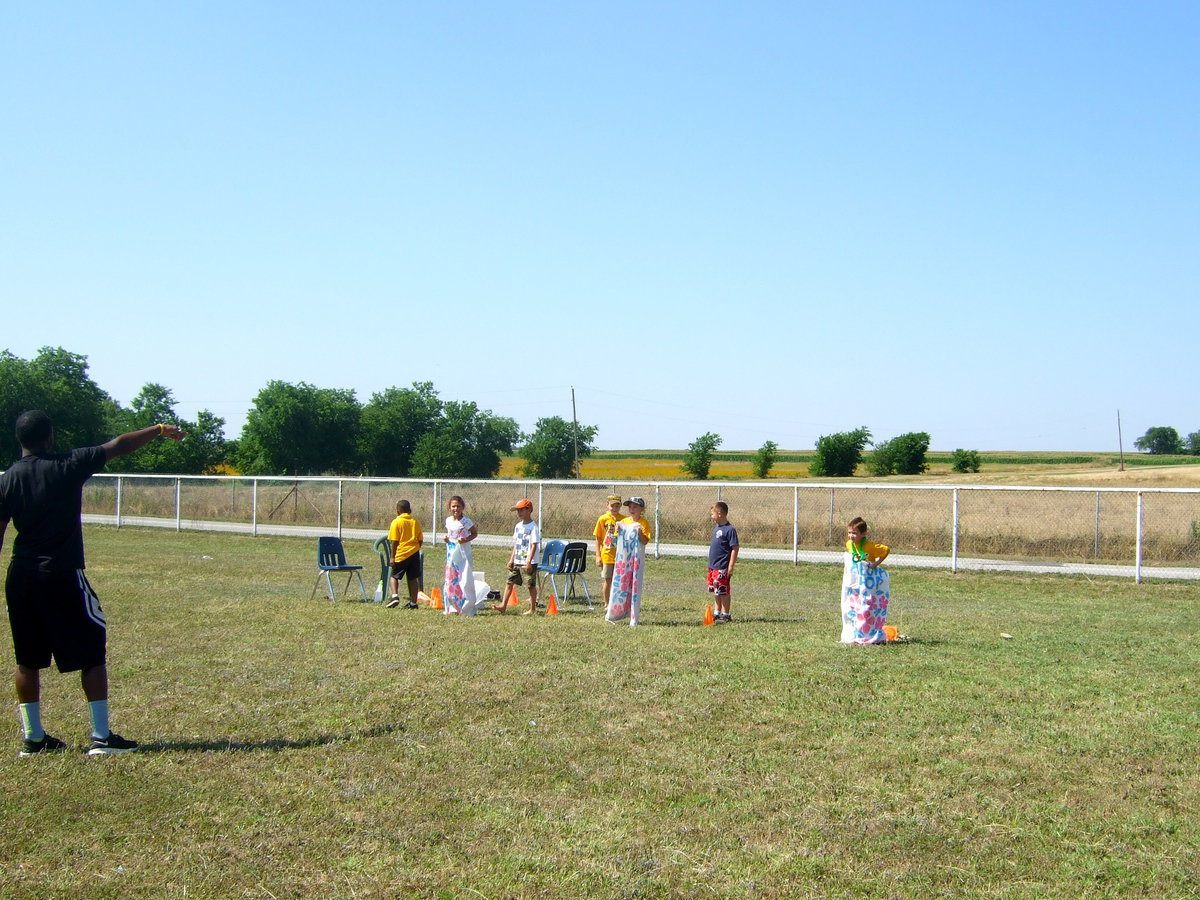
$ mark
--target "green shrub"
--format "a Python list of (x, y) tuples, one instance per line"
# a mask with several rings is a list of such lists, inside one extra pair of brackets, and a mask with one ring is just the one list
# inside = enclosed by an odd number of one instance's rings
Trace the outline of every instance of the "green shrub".
[(754, 477), (761, 479), (767, 478), (771, 469), (775, 463), (778, 453), (778, 446), (775, 442), (767, 440), (751, 458), (751, 466)]
[(876, 445), (868, 463), (869, 469), (874, 476), (885, 476), (894, 474), (909, 475), (921, 474), (928, 469), (926, 458), (931, 436), (924, 432), (903, 434)]
[(851, 477), (861, 460), (863, 451), (871, 436), (870, 432), (865, 426), (852, 431), (819, 437), (816, 443), (816, 453), (809, 469), (811, 475), (818, 477)]
[(721, 444), (722, 438), (716, 433), (705, 433), (691, 443), (682, 460), (682, 469), (696, 479), (701, 480), (707, 479), (711, 468), (713, 451)]
[(960, 473), (973, 472), (979, 472), (981, 464), (980, 454), (973, 450), (955, 449), (952, 455), (951, 462), (952, 471)]

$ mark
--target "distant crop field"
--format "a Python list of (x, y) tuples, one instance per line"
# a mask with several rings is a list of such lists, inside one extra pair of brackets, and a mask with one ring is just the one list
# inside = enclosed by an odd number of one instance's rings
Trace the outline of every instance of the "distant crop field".
[[(1155, 456), (1141, 454), (1092, 453), (1025, 452), (981, 451), (982, 467), (980, 473), (968, 475), (952, 472), (952, 453), (931, 451), (926, 458), (930, 469), (922, 476), (907, 476), (902, 480), (969, 480), (977, 483), (999, 478), (1008, 481), (1019, 475), (1036, 476), (1042, 483), (1056, 475), (1075, 476), (1082, 472), (1115, 473), (1123, 463), (1126, 468), (1147, 468), (1190, 467), (1200, 465), (1200, 456)], [(586, 479), (638, 480), (657, 481), (691, 479), (682, 468), (683, 450), (640, 450), (598, 451), (581, 462), (581, 476)], [(716, 451), (709, 478), (735, 480), (753, 478), (750, 451)], [(802, 480), (811, 478), (808, 468), (814, 457), (813, 451), (781, 451), (769, 475), (770, 480)], [(519, 477), (523, 460), (517, 457), (503, 458), (499, 478)], [(855, 477), (866, 477), (870, 458), (869, 451)], [(1185, 476), (1180, 484), (1192, 484), (1192, 476)]]

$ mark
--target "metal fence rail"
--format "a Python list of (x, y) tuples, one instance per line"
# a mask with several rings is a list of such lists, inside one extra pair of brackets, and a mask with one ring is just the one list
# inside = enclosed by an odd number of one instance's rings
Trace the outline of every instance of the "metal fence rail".
[(335, 534), (345, 538), (374, 537), (387, 529), (399, 498), (407, 499), (434, 542), (441, 536), (449, 496), (462, 495), (486, 545), (506, 545), (514, 518), (509, 507), (522, 496), (533, 500), (543, 535), (587, 541), (610, 493), (644, 496), (653, 526), (655, 555), (702, 555), (711, 533), (710, 506), (718, 499), (726, 501), (742, 542), (742, 557), (810, 562), (840, 561), (845, 521), (860, 515), (869, 522), (873, 538), (892, 547), (891, 564), (958, 569), (1000, 569), (1077, 574), (1200, 579), (1200, 488), (1101, 488), (827, 483), (645, 482), (374, 479), (370, 478), (100, 475), (88, 482), (83, 499), (86, 521), (267, 534)]

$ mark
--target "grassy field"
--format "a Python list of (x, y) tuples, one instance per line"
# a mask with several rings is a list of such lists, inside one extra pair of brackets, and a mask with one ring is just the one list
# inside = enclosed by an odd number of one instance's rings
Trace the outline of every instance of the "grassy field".
[[(980, 473), (954, 473), (951, 468), (951, 453), (935, 451), (928, 453), (928, 471), (920, 476), (894, 476), (881, 480), (893, 483), (921, 482), (996, 483), (1078, 484), (1081, 478), (1101, 485), (1117, 484), (1165, 486), (1200, 486), (1200, 456), (1154, 456), (1138, 453), (1124, 454), (1088, 452), (1073, 453), (990, 451), (981, 452), (982, 465)], [(637, 480), (657, 481), (690, 478), (681, 468), (683, 450), (598, 451), (581, 462), (581, 477), (588, 479)], [(750, 451), (715, 451), (710, 477), (714, 479), (753, 479)], [(769, 477), (773, 480), (795, 481), (809, 479), (808, 467), (814, 456), (813, 451), (781, 451)], [(524, 461), (514, 456), (503, 459), (499, 477), (518, 477)], [(855, 478), (866, 478), (868, 469), (865, 464), (860, 466)]]
[[(0, 754), (5, 829), (0, 834), (0, 895), (6, 898), (597, 897), (1200, 897), (1200, 706), (1194, 686), (1200, 655), (1193, 628), (1200, 586), (897, 570), (891, 621), (915, 639), (905, 646), (849, 647), (838, 645), (838, 568), (747, 562), (737, 571), (733, 625), (702, 628), (701, 570), (696, 561), (650, 561), (643, 629), (606, 625), (580, 604), (555, 617), (484, 616), (466, 619), (312, 599), (313, 542), (290, 539), (89, 527), (89, 573), (104, 599), (110, 622), (115, 728), (148, 744), (138, 756), (92, 760), (81, 753), (17, 760), (18, 722), (10, 716), (10, 754)], [(76, 677), (47, 674), (43, 706), (48, 729), (82, 748), (87, 720)], [(478, 548), (476, 568), (499, 572), (503, 553)], [(351, 559), (370, 561), (367, 544), (350, 544)]]

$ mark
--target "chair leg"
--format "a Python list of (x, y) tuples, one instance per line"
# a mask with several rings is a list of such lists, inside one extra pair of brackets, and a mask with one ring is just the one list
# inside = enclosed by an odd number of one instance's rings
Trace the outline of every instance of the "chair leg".
[(336, 597), (331, 578), (330, 573), (326, 570), (325, 575), (328, 593), (327, 596), (330, 601), (334, 601)]
[(314, 598), (317, 587), (320, 583), (323, 574), (326, 573), (319, 572), (316, 578), (312, 592), (310, 595), (310, 601)]
[(367, 596), (361, 574), (357, 569), (354, 574), (358, 577), (358, 581), (363, 603), (369, 602), (368, 596)]

